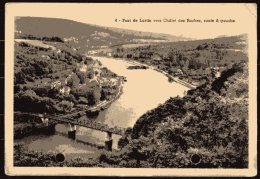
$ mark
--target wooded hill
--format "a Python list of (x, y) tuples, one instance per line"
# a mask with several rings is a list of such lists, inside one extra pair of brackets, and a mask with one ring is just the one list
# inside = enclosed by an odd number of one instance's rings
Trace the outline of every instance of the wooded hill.
[[(159, 167), (206, 168), (246, 168), (248, 165), (248, 65), (245, 63), (236, 64), (230, 69), (223, 72), (220, 78), (208, 82), (196, 89), (190, 90), (187, 95), (182, 98), (179, 97), (171, 98), (161, 105), (140, 117), (132, 129), (128, 129), (125, 135), (119, 142), (119, 146), (121, 147), (121, 151), (110, 154), (105, 154), (101, 157), (105, 165), (118, 165), (122, 167)], [(196, 162), (193, 157), (199, 157)]]
[(172, 35), (161, 34), (145, 32), (124, 29), (116, 28), (105, 27), (77, 22), (72, 20), (52, 18), (34, 17), (17, 17), (15, 21), (16, 30), (15, 37), (16, 38), (41, 39), (45, 36), (45, 40), (49, 40), (53, 37), (59, 37), (63, 40), (77, 48), (82, 52), (94, 49), (98, 49), (102, 47), (107, 47), (115, 45), (122, 44), (137, 42), (141, 42), (143, 40), (154, 41), (152, 40), (171, 41), (187, 40), (189, 38), (180, 37)]
[[(114, 47), (110, 51), (110, 55), (116, 58), (124, 58), (130, 60), (135, 60), (146, 64), (151, 65), (174, 76), (176, 75), (190, 82), (195, 82), (196, 84), (200, 84), (204, 83), (208, 76), (211, 75), (211, 68), (217, 68), (219, 72), (221, 72), (226, 69), (230, 68), (233, 64), (248, 61), (247, 52), (247, 35), (241, 35), (239, 36), (225, 37), (210, 39), (189, 41), (173, 42), (169, 42), (150, 45), (146, 45), (135, 47), (127, 47), (123, 45)], [(108, 54), (101, 51), (100, 52), (101, 55), (106, 55)]]
[(73, 48), (62, 42), (46, 42), (35, 40), (23, 40), (15, 43), (14, 76), (14, 106), (15, 110), (28, 112), (41, 113), (45, 112), (50, 113), (65, 113), (70, 112), (73, 108), (73, 106), (80, 104), (90, 106), (97, 104), (100, 100), (110, 100), (116, 94), (118, 89), (116, 85), (111, 85), (111, 80), (119, 81), (118, 76), (103, 66), (100, 62), (88, 57), (82, 55), (75, 50)]

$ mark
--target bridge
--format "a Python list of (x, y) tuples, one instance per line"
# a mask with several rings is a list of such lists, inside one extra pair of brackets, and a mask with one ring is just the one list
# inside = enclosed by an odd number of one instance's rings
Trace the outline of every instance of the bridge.
[(80, 126), (96, 130), (104, 132), (114, 134), (123, 136), (125, 129), (116, 127), (110, 127), (106, 124), (105, 124), (98, 122), (90, 120), (73, 120), (69, 118), (50, 118), (50, 121), (54, 120), (52, 121), (55, 123), (64, 123), (71, 124), (73, 126)]
[[(110, 127), (106, 124), (100, 123), (101, 122), (97, 122), (91, 119), (83, 120), (79, 120), (79, 118), (86, 115), (86, 112), (84, 111), (76, 111), (78, 112), (68, 113), (70, 114), (52, 115), (44, 116), (45, 119), (46, 117), (51, 124), (64, 123), (80, 126), (96, 130), (100, 131), (114, 134), (123, 136), (122, 135), (124, 134), (125, 130), (124, 128), (114, 127)], [(39, 118), (41, 118), (41, 114), (39, 117), (39, 114), (23, 113), (19, 113), (22, 114), (27, 114), (34, 117)], [(41, 123), (37, 125), (40, 126)], [(17, 113), (19, 112), (14, 112)]]
[[(47, 131), (55, 131), (55, 125), (59, 123), (64, 123), (69, 125), (68, 132), (68, 137), (74, 139), (76, 138), (76, 130), (77, 130), (76, 126), (80, 126), (104, 132), (107, 134), (105, 141), (105, 148), (109, 150), (112, 150), (112, 134), (121, 135), (121, 136), (124, 134), (125, 130), (124, 128), (114, 127), (110, 127), (106, 124), (101, 123), (95, 121), (91, 119), (86, 119), (82, 120), (78, 118), (86, 115), (86, 111), (77, 111), (69, 114), (53, 115), (46, 116), (37, 114), (25, 113), (20, 113), (23, 114), (27, 114), (35, 118), (39, 118), (43, 122), (39, 122), (34, 124), (34, 128), (39, 129), (43, 129)], [(17, 133), (22, 133), (21, 129), (18, 129)], [(33, 130), (34, 129), (29, 129), (29, 132)], [(14, 113), (18, 113), (20, 112), (16, 112)]]

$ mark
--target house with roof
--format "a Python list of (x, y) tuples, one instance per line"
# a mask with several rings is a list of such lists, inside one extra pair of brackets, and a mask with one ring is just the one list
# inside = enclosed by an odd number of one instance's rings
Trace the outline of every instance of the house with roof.
[(67, 86), (63, 86), (59, 89), (59, 93), (62, 95), (69, 95), (71, 90), (71, 88)]
[(59, 81), (55, 81), (51, 83), (51, 89), (55, 89), (56, 88), (57, 89), (61, 87), (62, 85), (63, 84)]
[(83, 60), (81, 62), (77, 64), (77, 68), (78, 67), (80, 72), (87, 72), (88, 71), (88, 67)]
[(175, 73), (173, 74), (178, 75), (183, 75), (183, 71), (181, 69), (177, 69)]
[(218, 67), (212, 67), (211, 70), (212, 75), (216, 78), (219, 78), (221, 75), (220, 68)]

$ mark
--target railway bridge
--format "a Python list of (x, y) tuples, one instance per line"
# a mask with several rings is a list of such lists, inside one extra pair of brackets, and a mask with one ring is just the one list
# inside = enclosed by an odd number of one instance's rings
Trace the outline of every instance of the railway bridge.
[(122, 136), (124, 134), (125, 130), (124, 128), (114, 127), (110, 127), (106, 124), (100, 123), (88, 118), (86, 118), (83, 120), (79, 119), (81, 118), (79, 117), (86, 116), (86, 111), (78, 111), (68, 114), (56, 115), (52, 115), (34, 114), (30, 114), (30, 116), (34, 116), (34, 118), (40, 118), (41, 120), (42, 121), (35, 124), (34, 123), (34, 127), (38, 129), (42, 129), (50, 131), (55, 131), (55, 125), (59, 123), (68, 124), (68, 137), (75, 140), (76, 138), (77, 126), (80, 126), (100, 131), (106, 133), (105, 144), (105, 148), (108, 150), (112, 150), (112, 146), (113, 142), (112, 136), (113, 134)]

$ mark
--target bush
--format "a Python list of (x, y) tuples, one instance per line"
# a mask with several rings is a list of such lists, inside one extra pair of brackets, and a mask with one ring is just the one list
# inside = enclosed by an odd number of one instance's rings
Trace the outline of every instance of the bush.
[(71, 102), (66, 100), (63, 100), (55, 106), (57, 106), (57, 110), (58, 108), (60, 112), (61, 111), (64, 113), (68, 113), (70, 110), (71, 112), (72, 106)]
[(46, 112), (50, 113), (51, 112), (55, 112), (57, 111), (55, 107), (54, 108), (55, 103), (54, 100), (51, 99), (47, 97), (41, 97), (36, 94), (33, 90), (26, 90), (26, 91), (15, 95), (14, 100), (14, 109), (19, 111), (34, 112), (38, 112), (42, 113)]

